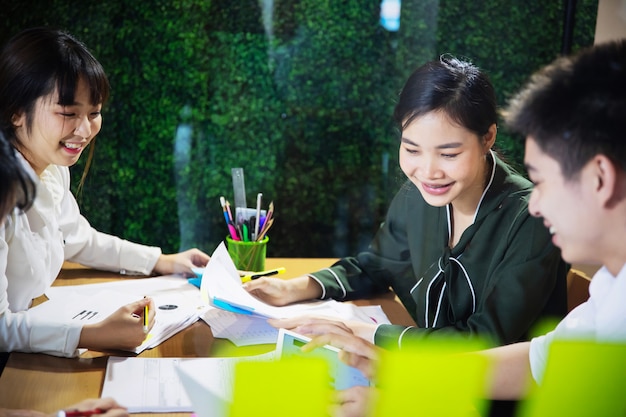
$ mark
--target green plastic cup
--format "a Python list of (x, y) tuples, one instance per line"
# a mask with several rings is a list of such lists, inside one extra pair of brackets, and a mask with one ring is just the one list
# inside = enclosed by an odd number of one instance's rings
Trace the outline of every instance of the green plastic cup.
[(247, 242), (234, 240), (229, 236), (226, 237), (227, 250), (237, 269), (246, 271), (257, 272), (265, 270), (266, 250), (269, 237), (265, 236), (261, 241), (249, 241)]

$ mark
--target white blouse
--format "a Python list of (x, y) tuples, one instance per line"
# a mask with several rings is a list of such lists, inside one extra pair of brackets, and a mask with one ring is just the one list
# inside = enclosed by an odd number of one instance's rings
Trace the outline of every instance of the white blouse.
[[(65, 260), (75, 262), (101, 270), (118, 271), (124, 270), (146, 275), (150, 274), (161, 253), (160, 248), (136, 244), (95, 230), (80, 213), (77, 203), (70, 190), (70, 173), (67, 167), (51, 165), (43, 172), (38, 181), (36, 198), (32, 207), (25, 214), (15, 210), (0, 228), (0, 351), (38, 352), (69, 357), (76, 355), (81, 328), (80, 324), (72, 325), (52, 322), (46, 319), (36, 319), (30, 316), (27, 310), (31, 306), (32, 299), (42, 295), (57, 277)], [(30, 169), (28, 163), (18, 154), (26, 168)]]

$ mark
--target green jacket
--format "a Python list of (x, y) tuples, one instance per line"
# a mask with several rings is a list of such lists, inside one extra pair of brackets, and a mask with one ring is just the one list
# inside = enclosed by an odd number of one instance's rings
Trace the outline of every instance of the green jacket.
[(511, 169), (494, 155), (495, 167), (473, 224), (467, 228), (455, 248), (449, 249), (449, 207), (434, 207), (427, 204), (413, 183), (408, 181), (393, 199), (384, 222), (367, 250), (354, 257), (343, 258), (329, 268), (311, 274), (323, 287), (323, 298), (342, 300), (364, 298), (393, 289), (419, 327), (407, 328), (395, 325), (380, 325), (376, 332), (375, 341), (377, 345), (400, 346), (409, 340), (444, 332), (482, 337), (498, 345), (527, 339), (529, 330), (542, 318), (563, 317), (566, 313), (566, 277), (568, 266), (562, 261), (559, 249), (552, 245), (550, 235), (540, 219), (529, 216), (528, 205), (532, 184)]

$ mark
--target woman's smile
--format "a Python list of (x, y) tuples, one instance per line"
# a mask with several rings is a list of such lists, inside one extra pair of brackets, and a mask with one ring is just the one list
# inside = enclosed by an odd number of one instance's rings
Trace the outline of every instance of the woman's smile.
[(421, 182), (422, 188), (426, 193), (437, 196), (445, 194), (451, 189), (454, 184), (454, 182), (449, 183), (445, 184), (433, 184)]

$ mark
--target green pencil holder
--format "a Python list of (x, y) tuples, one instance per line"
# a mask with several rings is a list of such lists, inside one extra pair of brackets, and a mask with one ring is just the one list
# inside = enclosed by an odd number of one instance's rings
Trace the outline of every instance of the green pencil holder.
[(234, 240), (228, 235), (226, 239), (227, 250), (237, 269), (245, 271), (257, 272), (265, 270), (266, 250), (269, 237), (265, 236), (261, 241), (240, 241)]

